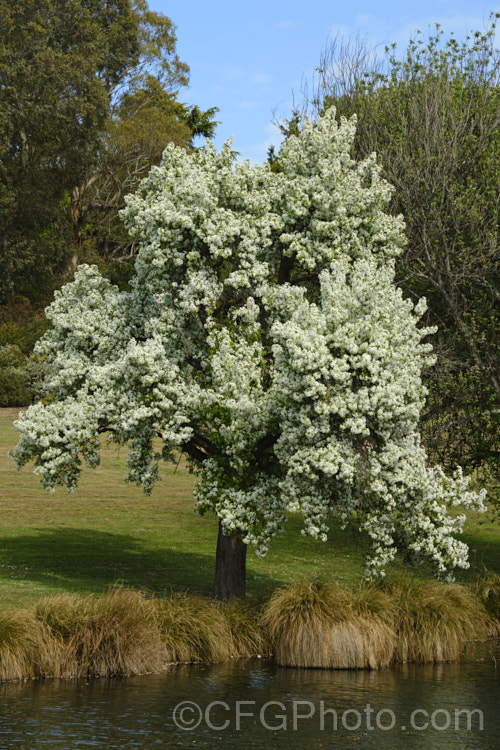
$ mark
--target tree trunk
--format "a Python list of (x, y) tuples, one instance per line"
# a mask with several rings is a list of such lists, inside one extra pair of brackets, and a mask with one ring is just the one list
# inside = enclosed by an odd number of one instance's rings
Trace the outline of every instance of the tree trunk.
[(246, 559), (247, 545), (243, 542), (239, 531), (234, 531), (229, 535), (223, 534), (221, 522), (219, 520), (219, 527), (217, 544), (215, 578), (214, 582), (213, 595), (215, 599), (224, 601), (233, 598), (244, 598), (246, 581)]

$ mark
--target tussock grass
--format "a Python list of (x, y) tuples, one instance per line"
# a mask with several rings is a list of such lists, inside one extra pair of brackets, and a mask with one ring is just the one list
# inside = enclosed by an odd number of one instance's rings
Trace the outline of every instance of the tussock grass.
[(424, 581), (401, 575), (397, 579), (383, 583), (383, 588), (391, 597), (394, 609), (394, 626), (397, 636), (397, 644), (395, 657), (398, 662), (437, 662), (458, 660), (464, 641), (487, 636), (486, 627), (486, 613), (481, 603), (471, 590), (457, 584), (447, 585), (434, 580)]
[(63, 594), (43, 599), (31, 611), (26, 609), (0, 615), (0, 680), (13, 680), (45, 676), (71, 678), (81, 677), (122, 676), (161, 671), (168, 663), (185, 662), (216, 662), (268, 652), (257, 608), (244, 602), (231, 602), (224, 605), (203, 597), (177, 593), (165, 598), (148, 598), (139, 592), (117, 587), (103, 596)]
[(232, 639), (234, 657), (250, 657), (258, 655), (271, 655), (271, 647), (262, 624), (262, 606), (232, 599), (222, 605), (222, 611), (230, 630)]
[(268, 602), (263, 618), (264, 627), (268, 631), (278, 664), (285, 666), (351, 669), (356, 668), (375, 668), (388, 665), (392, 659), (395, 643), (395, 635), (390, 625), (374, 612), (369, 615), (369, 608), (367, 603), (364, 610), (360, 599), (357, 604), (356, 599), (348, 589), (319, 579), (309, 580), (302, 579), (276, 591)]
[(330, 668), (377, 668), (398, 662), (437, 662), (457, 660), (466, 641), (500, 633), (499, 610), (500, 576), (490, 574), (476, 585), (476, 591), (456, 584), (446, 585), (434, 580), (426, 581), (403, 575), (378, 585), (363, 585), (354, 591), (319, 579), (297, 581), (277, 590), (268, 602), (263, 620), (273, 646), (278, 664), (286, 666)]
[(0, 613), (0, 680), (5, 681), (44, 676), (50, 673), (51, 665), (57, 657), (59, 644), (50, 638), (46, 628), (35, 617), (32, 612), (25, 610), (20, 611)]
[(260, 622), (259, 607), (244, 601), (233, 600), (225, 603), (216, 602), (203, 597), (186, 594), (174, 594), (170, 597), (155, 600), (156, 619), (167, 654), (167, 660), (171, 662), (195, 662), (199, 661), (214, 662), (226, 661), (232, 658), (247, 657), (269, 653), (269, 648)]
[(52, 668), (52, 675), (59, 677), (82, 677), (123, 676), (159, 671), (165, 663), (165, 655), (159, 632), (155, 622), (155, 609), (153, 603), (138, 592), (124, 589), (113, 589), (103, 597), (86, 597), (65, 594), (44, 600), (36, 607), (35, 614), (39, 621), (45, 625), (54, 640), (60, 644)]
[(487, 627), (489, 635), (495, 637), (500, 637), (500, 575), (486, 569), (477, 579), (474, 588), (476, 595), (484, 607), (487, 613)]
[(95, 602), (94, 598), (80, 596), (76, 594), (65, 593), (41, 599), (34, 607), (34, 612), (37, 619), (45, 624), (52, 636), (57, 637), (62, 641), (70, 638), (84, 626), (86, 621), (91, 615)]
[(185, 594), (174, 594), (169, 597), (155, 600), (156, 620), (168, 662), (186, 662), (201, 661), (218, 662), (230, 659), (233, 654), (231, 631), (220, 607), (216, 603), (202, 597)]
[(397, 662), (416, 661), (425, 662), (458, 660), (464, 641), (500, 633), (499, 603), (500, 576), (486, 571), (473, 589), (403, 576), (375, 585), (362, 585), (354, 590), (319, 579), (301, 579), (279, 589), (263, 604), (233, 601), (224, 604), (199, 596), (176, 593), (164, 598), (148, 597), (135, 590), (114, 587), (104, 596), (63, 594), (43, 599), (32, 609), (0, 613), (0, 681), (41, 677), (82, 677), (123, 676), (161, 671), (169, 662), (220, 662), (235, 658), (274, 653), (278, 664), (286, 666), (347, 669), (378, 668)]

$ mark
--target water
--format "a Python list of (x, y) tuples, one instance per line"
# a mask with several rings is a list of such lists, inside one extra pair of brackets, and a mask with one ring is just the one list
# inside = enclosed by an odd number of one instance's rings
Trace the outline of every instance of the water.
[[(405, 665), (375, 672), (358, 672), (284, 669), (260, 659), (217, 665), (180, 665), (160, 675), (89, 681), (52, 680), (1, 685), (0, 690), (0, 750), (71, 750), (82, 747), (115, 750), (166, 748), (229, 748), (266, 750), (270, 747), (323, 748), (372, 748), (421, 750), (494, 750), (499, 747), (500, 723), (498, 712), (500, 669), (500, 643), (470, 645), (461, 663), (438, 665)], [(181, 728), (198, 722), (196, 729)], [(177, 705), (189, 701), (184, 710)]]

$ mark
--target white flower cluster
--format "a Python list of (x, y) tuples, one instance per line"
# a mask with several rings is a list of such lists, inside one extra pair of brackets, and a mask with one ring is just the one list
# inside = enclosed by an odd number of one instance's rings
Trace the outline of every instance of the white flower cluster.
[[(287, 510), (304, 514), (304, 533), (325, 540), (332, 518), (345, 525), (354, 513), (374, 543), (366, 572), (379, 576), (399, 548), (430, 562), (444, 578), (454, 566), (467, 567), (467, 547), (455, 539), (464, 517), (450, 518), (446, 506), (483, 509), (484, 493), (472, 494), (460, 472), (450, 479), (438, 468), (428, 468), (416, 427), (425, 395), (420, 373), (431, 349), (422, 339), (432, 331), (417, 326), (424, 307), (404, 299), (394, 283), (394, 260), (404, 243), (402, 219), (385, 213), (390, 193), (373, 156), (358, 164), (350, 158), (356, 120), (336, 122), (333, 108), (314, 126), (307, 122), (300, 136), (288, 138), (280, 154), (281, 172), (234, 162), (229, 141), (218, 154), (211, 144), (191, 154), (171, 146), (128, 203), (122, 218), (140, 246), (131, 292), (119, 292), (92, 267), (82, 266), (47, 311), (53, 325), (38, 346), (51, 359), (52, 373), (45, 387), (52, 400), (32, 406), (17, 422), (21, 437), (14, 454), (19, 466), (33, 459), (46, 487), (76, 485), (83, 457), (89, 465), (97, 464), (100, 432), (129, 445), (129, 478), (150, 491), (158, 477), (157, 464), (182, 449), (189, 455), (198, 474), (197, 511), (215, 511), (227, 532), (237, 530), (264, 555), (273, 536), (283, 528)], [(154, 439), (162, 439), (164, 450), (155, 454)]]

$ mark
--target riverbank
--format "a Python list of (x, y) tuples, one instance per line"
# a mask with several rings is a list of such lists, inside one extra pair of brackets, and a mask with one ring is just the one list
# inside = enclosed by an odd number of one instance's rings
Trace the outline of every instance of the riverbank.
[(161, 671), (171, 664), (191, 662), (217, 663), (243, 657), (273, 655), (277, 665), (337, 669), (376, 669), (400, 663), (457, 661), (465, 642), (500, 635), (500, 576), (489, 574), (472, 589), (463, 586), (417, 581), (403, 577), (375, 585), (363, 585), (354, 590), (317, 579), (297, 581), (275, 591), (271, 597), (257, 604), (237, 601), (222, 604), (206, 598), (185, 594), (173, 594), (168, 597), (148, 597), (139, 592), (121, 588), (112, 589), (104, 596), (64, 594), (44, 599), (31, 608), (1, 611), (0, 616), (0, 682), (33, 678), (87, 678), (136, 675)]

